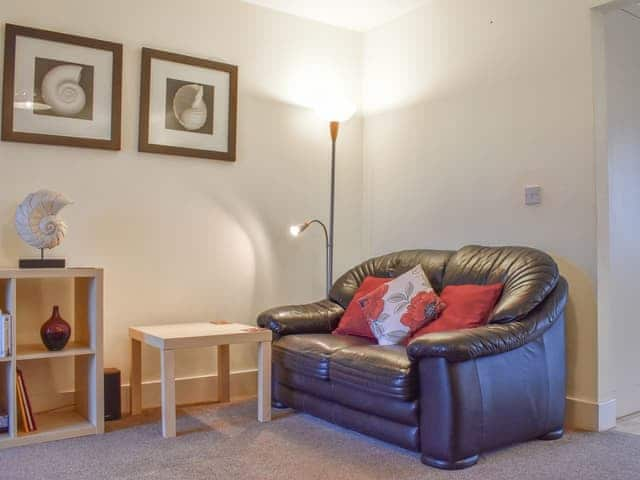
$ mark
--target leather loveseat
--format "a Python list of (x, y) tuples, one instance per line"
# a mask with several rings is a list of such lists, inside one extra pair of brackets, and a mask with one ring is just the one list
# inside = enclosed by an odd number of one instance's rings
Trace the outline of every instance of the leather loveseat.
[[(390, 254), (368, 260), (344, 274), (333, 286), (328, 299), (307, 305), (279, 307), (259, 315), (258, 324), (271, 329), (275, 335), (273, 347), (273, 401), (275, 406), (293, 408), (360, 432), (421, 453), (423, 462), (434, 467), (449, 469), (466, 468), (476, 463), (480, 453), (514, 443), (535, 439), (553, 440), (562, 437), (565, 406), (565, 361), (564, 316), (568, 288), (552, 258), (543, 252), (528, 248), (468, 246), (456, 251), (413, 250)], [(331, 334), (358, 287), (366, 276), (396, 277), (420, 263), (437, 293), (447, 285), (504, 283), (503, 293), (492, 314), (488, 325), (474, 329), (429, 334), (414, 339), (406, 346), (379, 346), (366, 339)]]

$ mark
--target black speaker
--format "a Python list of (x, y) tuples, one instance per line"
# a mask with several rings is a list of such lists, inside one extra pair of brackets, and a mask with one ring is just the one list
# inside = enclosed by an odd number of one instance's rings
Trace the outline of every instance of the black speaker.
[(104, 417), (105, 421), (117, 420), (121, 418), (121, 371), (115, 368), (106, 368), (104, 371)]

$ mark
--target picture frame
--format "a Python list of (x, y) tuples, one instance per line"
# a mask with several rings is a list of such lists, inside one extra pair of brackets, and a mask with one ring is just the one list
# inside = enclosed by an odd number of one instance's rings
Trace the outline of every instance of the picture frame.
[(238, 66), (220, 62), (143, 47), (142, 56), (139, 130), (139, 151), (144, 152), (220, 160), (232, 162), (236, 161), (236, 144), (238, 81)]
[(5, 24), (5, 37), (1, 140), (6, 141), (114, 150), (121, 150), (122, 59), (124, 53), (122, 44), (62, 33), (10, 24)]

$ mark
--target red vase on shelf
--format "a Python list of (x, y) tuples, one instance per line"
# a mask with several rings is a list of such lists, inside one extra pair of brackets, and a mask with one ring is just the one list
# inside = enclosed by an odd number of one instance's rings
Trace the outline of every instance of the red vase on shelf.
[(60, 315), (58, 306), (57, 305), (53, 307), (53, 311), (51, 316), (41, 327), (40, 333), (42, 341), (49, 351), (57, 351), (61, 350), (66, 346), (71, 334), (71, 327)]

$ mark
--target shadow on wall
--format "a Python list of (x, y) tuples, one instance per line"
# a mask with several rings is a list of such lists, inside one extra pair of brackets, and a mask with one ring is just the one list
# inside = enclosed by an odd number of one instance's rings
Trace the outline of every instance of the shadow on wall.
[[(246, 245), (241, 250), (251, 258), (241, 258), (235, 259), (241, 266), (251, 266), (251, 271), (246, 273), (246, 281), (254, 284), (250, 292), (244, 292), (243, 299), (249, 304), (244, 307), (249, 315), (262, 308), (265, 300), (273, 297), (276, 284), (274, 271), (277, 263), (274, 258), (275, 248), (269, 231), (262, 218), (255, 214), (255, 210), (250, 203), (241, 198), (228, 196), (224, 191), (218, 190), (211, 198), (211, 208), (227, 216), (227, 229), (232, 223), (237, 242)], [(215, 225), (212, 225), (212, 230), (215, 230)], [(212, 223), (216, 221), (212, 219)]]
[(569, 296), (566, 311), (567, 376), (567, 395), (572, 398), (593, 402), (597, 401), (597, 386), (595, 373), (598, 367), (597, 348), (597, 295), (594, 283), (590, 276), (574, 264), (562, 257), (554, 256), (554, 260), (558, 263), (561, 273), (567, 280), (569, 284)]

